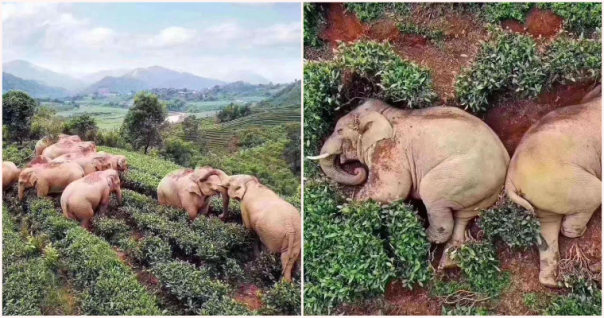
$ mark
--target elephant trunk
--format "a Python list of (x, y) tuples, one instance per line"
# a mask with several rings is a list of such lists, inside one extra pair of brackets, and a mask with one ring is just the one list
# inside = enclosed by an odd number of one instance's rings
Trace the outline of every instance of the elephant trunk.
[(221, 170), (217, 169), (211, 169), (204, 175), (200, 178), (200, 182), (206, 181), (210, 176), (214, 175), (218, 176), (222, 184), (222, 186), (226, 186), (228, 184), (229, 180), (229, 176)]
[(20, 201), (23, 201), (24, 197), (25, 186), (24, 185), (20, 183), (18, 186), (18, 197)]
[(229, 200), (230, 202), (227, 189), (223, 187), (219, 187), (218, 191), (221, 195), (221, 196), (223, 203), (223, 213), (218, 217), (223, 220), (227, 218), (229, 214), (228, 212)]
[(318, 158), (322, 169), (327, 176), (339, 183), (347, 185), (357, 185), (363, 183), (367, 176), (367, 171), (363, 168), (356, 168), (354, 174), (350, 174), (343, 170), (335, 161), (337, 155), (342, 153), (342, 143), (340, 139), (330, 137), (321, 149), (321, 154)]

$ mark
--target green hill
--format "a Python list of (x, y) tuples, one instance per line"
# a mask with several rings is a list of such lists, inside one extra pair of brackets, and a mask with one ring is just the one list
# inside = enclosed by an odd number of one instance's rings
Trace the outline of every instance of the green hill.
[(9, 73), (3, 72), (2, 75), (2, 92), (3, 94), (10, 91), (15, 90), (23, 91), (27, 93), (31, 96), (35, 98), (58, 98), (62, 97), (69, 96), (69, 92), (63, 88), (55, 87), (48, 86), (39, 82), (32, 80), (25, 80)]

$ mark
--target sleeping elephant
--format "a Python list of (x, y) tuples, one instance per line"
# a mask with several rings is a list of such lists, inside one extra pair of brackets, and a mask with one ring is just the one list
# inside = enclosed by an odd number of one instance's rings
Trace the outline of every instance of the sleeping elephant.
[(291, 281), (292, 276), (295, 265), (300, 260), (301, 244), (301, 219), (300, 214), (294, 206), (281, 198), (274, 192), (260, 183), (257, 178), (247, 175), (235, 175), (230, 177), (219, 170), (211, 170), (202, 180), (211, 176), (219, 176), (223, 184), (227, 186), (229, 196), (241, 202), (241, 213), (243, 221), (245, 227), (255, 232), (264, 246), (271, 252), (281, 254), (282, 274), (285, 281)]
[(587, 224), (595, 210), (600, 207), (602, 202), (601, 161), (602, 140), (601, 135), (601, 96), (579, 105), (564, 107), (549, 113), (531, 127), (522, 138), (512, 158), (506, 180), (506, 192), (510, 199), (530, 211), (535, 212), (541, 223), (541, 233), (545, 241), (539, 248), (540, 258), (540, 269), (539, 280), (544, 286), (557, 287), (557, 273), (559, 257), (558, 236), (560, 232), (566, 237), (575, 238), (583, 235)]
[[(42, 154), (43, 150), (54, 143), (52, 138), (48, 137), (44, 137), (37, 142), (35, 146), (35, 155), (38, 156)], [(71, 141), (74, 142), (81, 142), (81, 138), (77, 135), (73, 135), (59, 134), (57, 142)]]
[(4, 161), (2, 164), (2, 171), (3, 185), (2, 189), (4, 190), (7, 189), (11, 186), (16, 182), (18, 181), (19, 175), (21, 171), (13, 162), (8, 161)]
[(109, 169), (113, 169), (117, 171), (123, 171), (127, 168), (125, 156), (112, 156), (112, 155), (90, 152), (88, 153), (71, 153), (59, 156), (50, 162), (60, 162), (65, 161), (74, 162), (80, 165), (84, 171), (85, 175), (95, 172)]
[(95, 209), (99, 213), (104, 214), (109, 203), (111, 193), (116, 193), (118, 204), (122, 205), (122, 196), (118, 172), (112, 169), (102, 171), (94, 172), (81, 179), (74, 181), (66, 187), (61, 197), (61, 206), (65, 217), (81, 222), (82, 227), (90, 229), (90, 221), (95, 214)]
[(35, 186), (38, 197), (42, 197), (46, 196), (50, 193), (61, 193), (71, 182), (84, 177), (84, 171), (77, 163), (69, 162), (52, 162), (50, 163), (40, 163), (27, 168), (23, 169), (19, 175), (18, 186), (18, 196), (20, 200), (24, 200), (24, 191)]
[(223, 213), (219, 216), (222, 220), (228, 216), (228, 209), (229, 199), (227, 189), (221, 185), (219, 177), (209, 178), (203, 181), (199, 180), (212, 168), (206, 167), (202, 167), (194, 170), (186, 169), (177, 170), (165, 176), (158, 185), (157, 193), (159, 204), (166, 205), (185, 209), (189, 215), (190, 219), (194, 220), (200, 213), (207, 216), (212, 195), (221, 194), (223, 201)]
[(96, 152), (96, 145), (92, 142), (75, 142), (68, 140), (56, 143), (47, 147), (42, 151), (42, 155), (46, 157), (51, 160), (62, 155), (70, 153), (83, 153)]
[[(495, 203), (503, 186), (510, 157), (496, 134), (481, 120), (455, 107), (432, 107), (418, 110), (398, 109), (378, 100), (368, 100), (338, 121), (334, 132), (324, 143), (320, 155), (308, 159), (319, 159), (323, 171), (329, 178), (346, 185), (363, 185), (354, 195), (354, 200), (363, 201), (370, 199), (386, 203), (413, 198), (422, 200), (427, 209), (429, 225), (427, 232), (430, 241), (438, 244), (447, 242), (445, 250), (462, 245), (467, 223), (483, 209)], [(356, 168), (353, 175), (346, 172), (338, 165), (356, 160), (368, 168)], [(456, 266), (444, 252), (439, 269)]]

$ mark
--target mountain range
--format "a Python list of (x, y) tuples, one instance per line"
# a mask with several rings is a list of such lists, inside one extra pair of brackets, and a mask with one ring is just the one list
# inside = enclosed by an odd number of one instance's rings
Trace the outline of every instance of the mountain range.
[(70, 94), (68, 91), (62, 88), (49, 86), (34, 80), (26, 80), (15, 76), (9, 73), (3, 72), (2, 75), (2, 92), (3, 94), (9, 91), (14, 90), (18, 90), (26, 92), (35, 98), (59, 98), (67, 96)]
[[(78, 78), (52, 71), (23, 60), (16, 60), (3, 64), (3, 79), (10, 80), (10, 86), (2, 85), (14, 89), (21, 89), (31, 94), (35, 97), (47, 96), (59, 97), (81, 93), (108, 92), (124, 93), (132, 91), (148, 90), (154, 88), (169, 88), (202, 90), (227, 83), (216, 79), (202, 77), (186, 72), (180, 72), (159, 66), (154, 66), (129, 70), (122, 69), (102, 71), (82, 76)], [(229, 77), (256, 84), (269, 82), (265, 77), (249, 71), (233, 72)], [(8, 90), (3, 87), (3, 92)]]

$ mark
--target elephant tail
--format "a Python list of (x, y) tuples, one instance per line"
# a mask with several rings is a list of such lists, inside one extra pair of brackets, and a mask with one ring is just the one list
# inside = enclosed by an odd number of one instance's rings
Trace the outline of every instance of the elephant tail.
[(511, 180), (509, 178), (506, 182), (505, 187), (507, 195), (512, 201), (519, 205), (523, 207), (532, 213), (535, 213), (535, 210), (533, 206), (524, 198), (518, 192), (518, 191)]
[(63, 212), (64, 216), (70, 219), (76, 220), (76, 217), (70, 212), (69, 207), (68, 199), (66, 198), (61, 198), (61, 205)]

